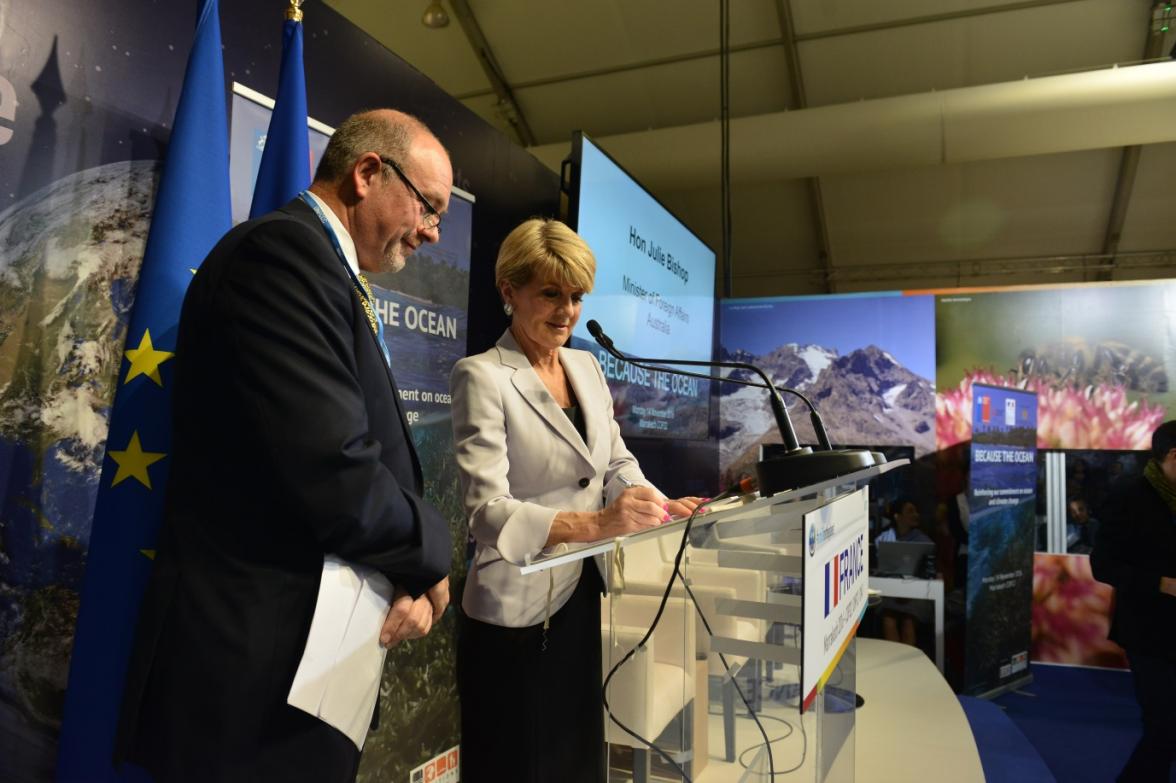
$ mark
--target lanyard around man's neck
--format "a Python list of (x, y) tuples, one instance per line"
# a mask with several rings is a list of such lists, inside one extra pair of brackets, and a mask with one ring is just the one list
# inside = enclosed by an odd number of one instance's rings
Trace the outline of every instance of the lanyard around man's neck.
[(375, 309), (374, 296), (365, 277), (357, 274), (348, 260), (342, 248), (337, 235), (328, 218), (313, 196), (307, 191), (303, 191), (299, 196), (315, 213), (324, 227), (340, 261), (351, 279), (371, 328), (387, 364), (391, 368), (390, 354), (385, 339), (384, 326)]

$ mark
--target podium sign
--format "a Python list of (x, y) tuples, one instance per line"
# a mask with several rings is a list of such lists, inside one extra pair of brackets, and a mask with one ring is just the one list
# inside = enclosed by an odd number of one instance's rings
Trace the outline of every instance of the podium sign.
[(856, 632), (866, 609), (868, 578), (868, 488), (862, 488), (804, 515), (804, 558), (803, 637), (801, 691), (804, 695), (801, 711), (807, 710), (835, 668)]

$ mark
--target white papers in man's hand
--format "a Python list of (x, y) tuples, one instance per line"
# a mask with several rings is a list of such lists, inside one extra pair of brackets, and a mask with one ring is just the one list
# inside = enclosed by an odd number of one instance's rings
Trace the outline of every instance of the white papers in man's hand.
[(324, 560), (319, 592), (303, 655), (288, 695), (287, 703), (319, 718), (344, 733), (362, 750), (378, 694), (386, 651), (379, 643), (379, 636), (393, 593), (393, 586), (378, 572), (328, 556)]

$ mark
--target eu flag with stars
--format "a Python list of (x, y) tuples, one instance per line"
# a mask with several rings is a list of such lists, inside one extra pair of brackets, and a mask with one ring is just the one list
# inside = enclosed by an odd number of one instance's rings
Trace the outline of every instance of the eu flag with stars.
[(250, 217), (255, 218), (281, 207), (309, 186), (311, 180), (305, 81), (303, 65), (303, 34), (300, 9), (292, 8), (288, 13), (283, 29), (283, 49), (276, 102), (271, 116), (251, 204)]
[(59, 781), (99, 781), (123, 779), (113, 770), (111, 757), (122, 692), (142, 594), (148, 578), (161, 516), (169, 462), (173, 360), (181, 305), (194, 270), (231, 225), (226, 97), (217, 0), (199, 0), (195, 40), (189, 55), (136, 290), (112, 412), (94, 518), (68, 682), (56, 773)]

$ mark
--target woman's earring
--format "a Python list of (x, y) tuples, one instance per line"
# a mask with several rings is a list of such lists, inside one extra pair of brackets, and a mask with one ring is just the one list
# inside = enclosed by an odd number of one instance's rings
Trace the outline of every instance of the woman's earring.
[(508, 317), (512, 316), (514, 310), (513, 306), (509, 303), (504, 303), (503, 308), (505, 315)]

